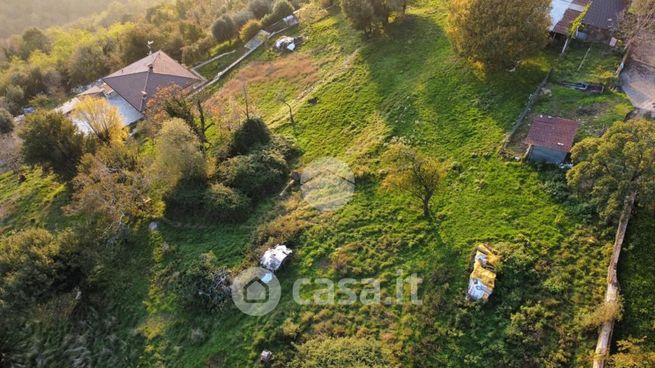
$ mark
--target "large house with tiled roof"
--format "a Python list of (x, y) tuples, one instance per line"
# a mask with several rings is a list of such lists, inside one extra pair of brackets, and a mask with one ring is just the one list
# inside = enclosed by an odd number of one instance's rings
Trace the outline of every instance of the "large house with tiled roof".
[[(146, 110), (148, 101), (161, 89), (172, 86), (176, 86), (185, 91), (192, 91), (203, 85), (206, 80), (200, 75), (180, 64), (162, 51), (158, 51), (120, 70), (105, 77), (58, 109), (62, 113), (67, 114), (71, 113), (81, 98), (90, 96), (104, 98), (112, 105), (118, 109), (125, 125), (130, 125), (142, 119)], [(78, 124), (81, 129), (85, 129), (86, 124)]]

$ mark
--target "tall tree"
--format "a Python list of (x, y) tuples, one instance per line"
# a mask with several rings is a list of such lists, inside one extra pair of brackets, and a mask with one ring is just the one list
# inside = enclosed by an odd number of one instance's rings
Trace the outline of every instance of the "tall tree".
[(144, 173), (143, 164), (138, 155), (137, 148), (127, 145), (102, 146), (95, 154), (87, 154), (83, 157), (79, 167), (79, 173), (73, 181), (74, 193), (72, 203), (66, 209), (69, 214), (78, 215), (85, 225), (94, 230), (104, 239), (115, 240), (122, 236), (137, 219), (146, 218), (155, 213), (154, 204), (149, 197), (150, 185)]
[(185, 122), (180, 119), (173, 119), (164, 123), (163, 127), (155, 139), (155, 151), (152, 163), (149, 168), (149, 177), (153, 181), (153, 185), (165, 192), (169, 191), (175, 187), (182, 181), (204, 180), (206, 176), (206, 162), (201, 150), (201, 142)]
[[(655, 199), (655, 123), (644, 120), (615, 123), (601, 138), (587, 138), (573, 148), (572, 157), (575, 165), (566, 175), (571, 186), (597, 206), (603, 218), (613, 221), (619, 219), (607, 277), (607, 289), (605, 295), (605, 305), (618, 304), (619, 297), (618, 264), (623, 243), (635, 203), (646, 205), (652, 204)], [(593, 361), (593, 368), (604, 367), (606, 358), (609, 353), (615, 320), (612, 318), (603, 322), (600, 328)]]
[(45, 229), (28, 229), (12, 235), (0, 241), (0, 310), (5, 314), (5, 307), (20, 307), (27, 308), (33, 303), (39, 301), (51, 288), (57, 281), (58, 271), (62, 266), (58, 258), (61, 248), (55, 237)]
[(32, 52), (37, 51), (42, 51), (47, 52), (50, 48), (50, 41), (48, 37), (44, 33), (44, 32), (37, 28), (31, 28), (23, 33), (22, 38), (23, 43), (22, 50), (22, 56), (25, 60), (30, 56)]
[(601, 138), (588, 138), (577, 144), (572, 151), (572, 158), (575, 165), (567, 174), (568, 183), (596, 206), (604, 219), (611, 221), (616, 221), (621, 213), (626, 198), (634, 193), (638, 193), (638, 201), (644, 204), (652, 203), (655, 198), (655, 124), (646, 120), (637, 120), (626, 122), (616, 122)]
[(88, 129), (98, 140), (101, 144), (109, 144), (121, 142), (126, 138), (127, 132), (125, 128), (119, 112), (117, 108), (108, 103), (106, 99), (91, 97), (86, 97), (81, 99), (75, 108), (74, 115), (75, 120), (80, 122), (85, 125)]
[(425, 217), (430, 217), (430, 202), (436, 191), (439, 184), (444, 176), (444, 168), (438, 161), (423, 154), (403, 143), (394, 143), (389, 148), (383, 158), (389, 171), (384, 181), (384, 186), (393, 189), (406, 191), (421, 201), (423, 212)]
[(223, 15), (213, 23), (211, 31), (213, 36), (216, 41), (220, 43), (232, 40), (237, 34), (237, 30), (233, 20), (229, 15)]
[(148, 101), (149, 120), (159, 121), (163, 121), (167, 118), (180, 119), (184, 121), (198, 138), (202, 144), (202, 152), (204, 153), (208, 144), (207, 132), (214, 124), (206, 118), (201, 99), (195, 99), (195, 112), (193, 102), (186, 98), (183, 91), (177, 86), (172, 86), (160, 89), (154, 97)]
[(75, 176), (78, 164), (85, 150), (85, 139), (74, 124), (61, 113), (42, 111), (28, 116), (24, 125), (18, 134), (23, 141), (21, 152), (25, 163), (29, 165), (40, 165), (47, 169), (52, 169), (61, 179), (68, 180)]
[(448, 34), (456, 50), (462, 55), (476, 62), (481, 62), (491, 69), (498, 69), (511, 67), (524, 58), (534, 55), (546, 45), (548, 37), (548, 27), (550, 23), (549, 11), (551, 4), (551, 0), (452, 0), (450, 4), (448, 19), (449, 23)]
[(375, 20), (375, 9), (369, 0), (342, 0), (341, 3), (342, 11), (355, 29), (363, 31), (368, 34), (372, 31)]
[(2, 108), (0, 108), (0, 135), (11, 133), (14, 129), (14, 127), (13, 116), (6, 109)]
[(21, 146), (19, 141), (14, 134), (5, 134), (0, 136), (0, 172), (4, 172), (6, 170), (11, 170), (18, 174), (22, 165)]
[(69, 78), (71, 87), (73, 87), (89, 83), (105, 75), (109, 70), (106, 56), (101, 45), (95, 44), (84, 44), (77, 47), (74, 51), (69, 60), (67, 73)]

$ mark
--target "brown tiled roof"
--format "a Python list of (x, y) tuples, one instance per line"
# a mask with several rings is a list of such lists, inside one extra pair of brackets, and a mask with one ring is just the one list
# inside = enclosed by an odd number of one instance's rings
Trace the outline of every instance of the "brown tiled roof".
[(554, 27), (552, 31), (556, 33), (564, 35), (568, 35), (572, 24), (582, 13), (583, 9), (592, 1), (590, 0), (574, 0), (564, 14), (562, 18)]
[(162, 51), (158, 51), (104, 78), (103, 81), (141, 113), (145, 110), (147, 99), (156, 94), (159, 89), (172, 85), (176, 85), (184, 89), (201, 81), (201, 78), (178, 63)]
[(577, 18), (581, 14), (582, 13), (573, 9), (568, 9), (564, 14), (562, 19), (554, 26), (553, 32), (564, 35), (568, 35), (572, 24)]
[(617, 26), (627, 6), (627, 0), (593, 0), (591, 6), (584, 19), (583, 24), (603, 29), (611, 29)]
[(578, 123), (576, 121), (559, 118), (541, 116), (534, 119), (526, 140), (527, 144), (551, 149), (563, 152), (570, 152), (574, 142), (578, 127)]

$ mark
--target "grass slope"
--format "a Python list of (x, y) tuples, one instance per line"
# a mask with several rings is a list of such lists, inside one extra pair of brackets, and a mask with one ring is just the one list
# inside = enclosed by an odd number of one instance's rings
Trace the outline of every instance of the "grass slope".
[[(320, 214), (297, 203), (297, 194), (279, 203), (273, 200), (259, 207), (250, 220), (240, 226), (206, 225), (201, 228), (173, 228), (164, 224), (155, 234), (142, 230), (111, 268), (100, 272), (97, 295), (90, 296), (97, 314), (86, 318), (106, 328), (92, 334), (63, 319), (45, 321), (42, 330), (28, 330), (27, 347), (40, 336), (54, 346), (63, 345), (63, 336), (88, 336), (81, 345), (93, 352), (111, 351), (114, 359), (97, 359), (96, 366), (187, 367), (249, 367), (263, 348), (273, 350), (279, 363), (293, 355), (293, 345), (316, 337), (353, 335), (380, 340), (389, 345), (406, 366), (474, 367), (483, 366), (575, 366), (584, 364), (587, 353), (593, 348), (593, 331), (580, 330), (576, 321), (602, 299), (607, 242), (597, 239), (583, 207), (570, 198), (560, 171), (504, 160), (495, 154), (527, 98), (548, 71), (556, 53), (550, 52), (522, 64), (516, 73), (483, 74), (455, 56), (444, 33), (445, 1), (430, 1), (387, 29), (386, 34), (368, 40), (353, 31), (339, 13), (295, 30), (308, 38), (298, 53), (317, 67), (316, 80), (294, 80), (290, 85), (264, 81), (249, 87), (259, 111), (279, 132), (293, 137), (304, 152), (300, 166), (322, 156), (336, 156), (352, 165), (358, 184), (353, 202), (334, 214)], [(247, 317), (232, 307), (221, 313), (209, 313), (187, 307), (173, 287), (180, 272), (202, 252), (213, 251), (227, 268), (251, 265), (258, 252), (255, 233), (262, 226), (303, 229), (294, 243), (295, 258), (279, 275), (284, 290), (280, 305), (270, 314), (261, 318)], [(386, 306), (300, 306), (291, 301), (291, 285), (297, 277), (358, 278), (375, 277), (383, 281), (385, 296), (390, 294), (398, 271), (420, 274), (425, 280), (422, 290), (424, 307), (405, 304)], [(381, 189), (379, 157), (392, 136), (405, 137), (427, 154), (451, 162), (454, 167), (433, 201), (435, 220), (421, 218), (418, 204), (407, 195)], [(470, 253), (477, 242), (490, 241), (507, 256), (491, 303), (480, 307), (463, 303)], [(22, 206), (39, 206), (13, 216), (13, 226), (24, 227), (36, 213), (48, 212), (48, 195), (57, 198), (57, 187), (43, 194), (36, 179), (27, 189)], [(290, 95), (296, 111), (296, 124), (287, 123), (285, 108), (272, 103), (280, 92)], [(262, 65), (287, 57), (263, 51), (255, 56)], [(56, 366), (68, 366), (72, 355), (63, 354)], [(3, 188), (17, 188), (3, 177)], [(310, 98), (319, 98), (315, 107), (305, 102)], [(244, 65), (233, 74), (246, 70)]]

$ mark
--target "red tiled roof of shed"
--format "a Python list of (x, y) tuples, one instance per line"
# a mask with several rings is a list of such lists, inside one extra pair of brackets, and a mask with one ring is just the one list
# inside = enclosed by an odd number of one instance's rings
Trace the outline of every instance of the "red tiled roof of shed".
[(563, 152), (570, 152), (573, 145), (578, 128), (578, 123), (575, 121), (561, 118), (540, 116), (534, 119), (526, 140), (527, 144), (546, 148)]

